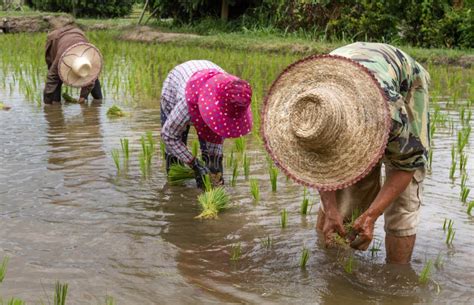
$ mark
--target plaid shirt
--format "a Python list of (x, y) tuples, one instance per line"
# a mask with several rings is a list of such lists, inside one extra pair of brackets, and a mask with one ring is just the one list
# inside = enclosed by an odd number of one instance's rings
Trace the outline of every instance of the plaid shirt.
[[(161, 136), (166, 146), (167, 153), (176, 157), (180, 160), (189, 164), (194, 159), (191, 153), (182, 141), (182, 135), (186, 130), (188, 126), (192, 124), (185, 96), (185, 88), (188, 81), (195, 72), (206, 69), (215, 69), (223, 71), (224, 70), (212, 62), (205, 60), (191, 60), (177, 66), (170, 72), (164, 82), (161, 97), (161, 111), (166, 115), (166, 121), (162, 127)], [(205, 153), (211, 156), (223, 155), (222, 144), (218, 144), (205, 142)]]

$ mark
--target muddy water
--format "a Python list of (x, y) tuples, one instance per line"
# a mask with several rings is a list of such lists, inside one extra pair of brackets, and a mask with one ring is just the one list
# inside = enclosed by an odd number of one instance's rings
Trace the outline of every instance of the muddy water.
[[(200, 221), (193, 218), (199, 213), (196, 201), (198, 193), (191, 184), (184, 186), (171, 186), (167, 184), (159, 154), (155, 156), (151, 178), (142, 179), (138, 164), (139, 137), (152, 130), (157, 140), (159, 133), (159, 111), (157, 106), (143, 109), (127, 109), (131, 115), (121, 119), (108, 119), (104, 113), (114, 101), (107, 99), (101, 104), (52, 106), (38, 107), (27, 101), (17, 92), (10, 93), (0, 89), (0, 99), (13, 107), (10, 112), (0, 112), (0, 256), (6, 255), (11, 258), (6, 279), (0, 286), (0, 295), (4, 297), (17, 296), (30, 303), (50, 301), (55, 281), (68, 282), (70, 288), (68, 304), (103, 304), (106, 295), (114, 296), (118, 304), (138, 304), (243, 303), (384, 304), (443, 303), (468, 304), (474, 302), (473, 288), (474, 268), (473, 219), (467, 215), (459, 200), (459, 178), (453, 185), (449, 179), (450, 151), (454, 137), (446, 130), (439, 130), (435, 137), (433, 172), (426, 178), (424, 202), (412, 267), (403, 268), (384, 265), (384, 249), (373, 257), (367, 252), (355, 252), (356, 266), (352, 274), (345, 273), (343, 265), (352, 252), (327, 250), (320, 246), (315, 229), (318, 200), (312, 191), (311, 197), (314, 202), (310, 216), (300, 217), (299, 210), (303, 189), (280, 176), (276, 195), (271, 193), (265, 157), (257, 141), (249, 137), (247, 146), (252, 157), (251, 176), (260, 181), (262, 199), (258, 206), (252, 203), (248, 183), (241, 175), (235, 188), (228, 187), (233, 206), (221, 215), (218, 221)], [(132, 147), (132, 156), (127, 169), (118, 174), (110, 155), (111, 149), (120, 147), (119, 138), (129, 137)], [(444, 263), (441, 268), (433, 270), (432, 281), (426, 286), (418, 285), (418, 275), (426, 260), (435, 260), (439, 253)], [(442, 225), (445, 218), (453, 219), (456, 232), (453, 248), (446, 247)], [(303, 270), (298, 265), (303, 245), (311, 250), (307, 268)], [(283, 207), (289, 211), (288, 227), (282, 230), (279, 225), (279, 213)], [(229, 259), (232, 247), (239, 242), (242, 250), (241, 260), (234, 262)], [(377, 223), (376, 236), (383, 241), (383, 219)], [(260, 241), (268, 236), (273, 239), (273, 245), (267, 250)], [(473, 173), (472, 161), (468, 160), (468, 173)], [(472, 148), (466, 147), (472, 159)], [(230, 182), (230, 170), (225, 177)], [(227, 153), (232, 144), (227, 142)], [(454, 111), (449, 116), (458, 117)]]

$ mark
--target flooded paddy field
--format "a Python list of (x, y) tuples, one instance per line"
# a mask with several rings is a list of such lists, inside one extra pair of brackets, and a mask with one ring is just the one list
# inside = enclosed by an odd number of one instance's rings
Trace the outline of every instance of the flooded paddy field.
[[(474, 220), (468, 213), (469, 202), (474, 200), (473, 182), (474, 154), (471, 129), (474, 69), (425, 65), (432, 77), (431, 96), (432, 146), (431, 167), (425, 181), (424, 200), (412, 265), (404, 267), (385, 265), (383, 218), (377, 223), (373, 251), (359, 252), (326, 249), (320, 243), (315, 229), (319, 200), (314, 190), (309, 190), (310, 212), (305, 216), (299, 212), (305, 189), (278, 174), (276, 192), (272, 191), (267, 158), (258, 136), (259, 106), (268, 87), (282, 69), (297, 58), (293, 55), (241, 52), (224, 49), (207, 49), (178, 46), (119, 42), (111, 32), (94, 32), (87, 34), (103, 53), (106, 67), (101, 76), (105, 97), (102, 103), (45, 106), (40, 103), (45, 72), (44, 53), (45, 34), (0, 36), (0, 101), (12, 107), (10, 111), (0, 111), (0, 257), (9, 256), (7, 274), (0, 286), (0, 296), (7, 300), (14, 295), (32, 305), (50, 301), (56, 280), (69, 284), (68, 304), (105, 304), (106, 295), (112, 296), (118, 304), (164, 304), (215, 303), (405, 304), (422, 303), (445, 304), (473, 304), (474, 244), (473, 238)], [(167, 181), (159, 148), (154, 155), (149, 175), (144, 176), (139, 165), (140, 138), (150, 131), (158, 143), (160, 130), (159, 98), (162, 81), (173, 66), (189, 59), (208, 59), (250, 82), (254, 89), (253, 109), (256, 126), (253, 134), (246, 137), (246, 154), (250, 161), (250, 177), (258, 182), (260, 201), (253, 200), (243, 167), (239, 166), (234, 187), (230, 186), (234, 170), (230, 163), (230, 152), (238, 160), (234, 139), (225, 141), (225, 174), (226, 188), (231, 198), (230, 208), (219, 215), (219, 219), (202, 221), (194, 218), (200, 212), (196, 198), (199, 193), (192, 182), (182, 186), (170, 185)], [(112, 149), (120, 149), (120, 138), (130, 141), (130, 158), (126, 167), (120, 158), (121, 170), (117, 170), (111, 155)], [(125, 117), (113, 119), (105, 114), (114, 103), (129, 113)], [(452, 220), (455, 234), (452, 244), (447, 244), (447, 228), (443, 229), (444, 220)], [(420, 283), (420, 276), (430, 261), (432, 265), (427, 284)], [(305, 268), (299, 267), (303, 248), (309, 249), (309, 258)], [(283, 209), (288, 213), (287, 226), (282, 229), (280, 216)], [(197, 138), (192, 134), (189, 144)]]

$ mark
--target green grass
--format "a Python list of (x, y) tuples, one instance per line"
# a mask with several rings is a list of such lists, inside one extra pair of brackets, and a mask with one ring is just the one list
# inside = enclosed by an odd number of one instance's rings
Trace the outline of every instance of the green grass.
[(430, 260), (428, 260), (425, 264), (419, 276), (419, 283), (425, 285), (423, 284), (427, 284), (430, 279), (433, 265), (433, 262)]
[(6, 255), (3, 259), (1, 264), (0, 265), (0, 283), (2, 283), (5, 277), (7, 269), (7, 267), (9, 259)]

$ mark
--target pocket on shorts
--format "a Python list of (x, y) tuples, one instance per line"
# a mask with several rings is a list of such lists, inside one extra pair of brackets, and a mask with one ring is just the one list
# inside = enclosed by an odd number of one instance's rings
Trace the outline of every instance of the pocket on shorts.
[(417, 211), (420, 207), (422, 202), (423, 194), (423, 181), (425, 176), (425, 172), (421, 172), (417, 171), (412, 179), (409, 186), (407, 187), (407, 191), (410, 193), (405, 197), (410, 199), (405, 201), (402, 204), (407, 211), (412, 212)]

